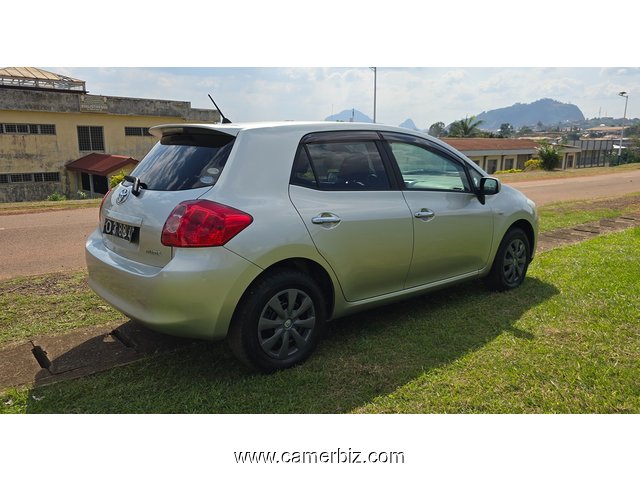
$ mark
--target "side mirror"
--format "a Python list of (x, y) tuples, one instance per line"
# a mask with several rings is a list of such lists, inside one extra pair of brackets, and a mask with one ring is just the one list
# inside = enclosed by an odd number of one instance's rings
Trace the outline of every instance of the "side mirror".
[(483, 177), (480, 181), (480, 193), (484, 195), (494, 195), (499, 193), (501, 185), (499, 180), (495, 178), (491, 177)]
[(477, 194), (478, 199), (480, 203), (484, 205), (486, 201), (486, 195), (494, 195), (499, 193), (501, 185), (499, 180), (495, 178), (491, 177), (483, 177), (480, 181)]

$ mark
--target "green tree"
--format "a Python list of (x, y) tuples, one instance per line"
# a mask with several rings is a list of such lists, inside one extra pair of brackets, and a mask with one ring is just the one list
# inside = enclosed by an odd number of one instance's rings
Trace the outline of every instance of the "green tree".
[(563, 140), (568, 141), (576, 141), (580, 139), (580, 135), (579, 133), (575, 131), (571, 131), (563, 136)]
[(446, 136), (447, 133), (446, 130), (444, 122), (439, 121), (433, 124), (429, 127), (428, 134), (435, 137), (439, 137)]
[(477, 137), (480, 133), (479, 125), (483, 123), (482, 119), (477, 121), (475, 116), (471, 116), (454, 122), (449, 126), (449, 135), (452, 137)]
[(537, 148), (538, 156), (542, 163), (542, 167), (544, 170), (551, 171), (555, 169), (560, 163), (561, 159), (561, 155), (557, 147), (548, 143), (541, 143), (541, 145)]
[(498, 133), (504, 137), (509, 137), (513, 135), (514, 131), (514, 129), (512, 125), (508, 123), (502, 123), (498, 131)]
[(518, 134), (521, 135), (526, 135), (531, 134), (533, 133), (533, 129), (531, 127), (527, 126), (523, 126), (518, 130)]

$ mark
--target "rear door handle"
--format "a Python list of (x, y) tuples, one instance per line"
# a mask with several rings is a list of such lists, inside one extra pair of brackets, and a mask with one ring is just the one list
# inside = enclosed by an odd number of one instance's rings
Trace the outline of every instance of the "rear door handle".
[(435, 215), (436, 214), (432, 211), (424, 208), (414, 213), (415, 218), (429, 219), (434, 217)]
[(315, 224), (329, 224), (338, 223), (342, 220), (338, 216), (333, 214), (327, 213), (324, 213), (312, 218), (312, 223)]

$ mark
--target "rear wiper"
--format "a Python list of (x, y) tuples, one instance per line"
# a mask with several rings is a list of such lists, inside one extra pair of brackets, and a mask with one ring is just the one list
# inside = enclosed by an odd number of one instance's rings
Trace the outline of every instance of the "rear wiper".
[(130, 176), (126, 176), (125, 175), (124, 180), (133, 184), (131, 192), (134, 196), (138, 196), (140, 193), (140, 189), (145, 188), (143, 189), (148, 189), (148, 187), (145, 183), (141, 182), (139, 178), (138, 177)]

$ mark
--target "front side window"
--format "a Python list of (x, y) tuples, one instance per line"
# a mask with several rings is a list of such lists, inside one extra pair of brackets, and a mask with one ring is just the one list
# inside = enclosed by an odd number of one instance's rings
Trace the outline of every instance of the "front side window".
[(412, 144), (396, 141), (390, 141), (389, 145), (397, 162), (406, 188), (420, 190), (438, 190), (467, 192), (471, 191), (464, 167), (459, 163), (438, 152), (416, 144)]
[(368, 140), (361, 141), (316, 142), (303, 145), (299, 150), (292, 174), (292, 183), (303, 186), (319, 188), (325, 190), (388, 190), (391, 186), (381, 157), (375, 142)]

